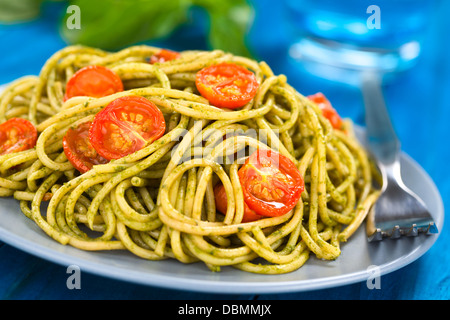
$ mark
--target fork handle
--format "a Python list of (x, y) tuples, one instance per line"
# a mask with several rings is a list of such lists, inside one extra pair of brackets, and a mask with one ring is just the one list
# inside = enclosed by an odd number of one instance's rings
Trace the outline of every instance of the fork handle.
[(386, 165), (392, 164), (399, 160), (400, 150), (400, 143), (391, 121), (388, 110), (386, 106), (381, 87), (382, 83), (380, 76), (378, 73), (368, 71), (363, 73), (361, 82), (365, 108), (365, 119), (367, 134), (367, 141), (375, 157), (381, 162)]

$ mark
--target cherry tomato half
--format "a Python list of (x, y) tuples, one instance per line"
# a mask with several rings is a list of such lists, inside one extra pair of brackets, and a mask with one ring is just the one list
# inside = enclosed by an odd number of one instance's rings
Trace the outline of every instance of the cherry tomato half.
[[(225, 189), (223, 185), (219, 183), (214, 189), (215, 202), (217, 211), (218, 211), (223, 214), (226, 214), (227, 208), (227, 197)], [(244, 214), (242, 220), (242, 222), (249, 222), (258, 220), (264, 217), (262, 216), (257, 214), (252, 210), (248, 207), (248, 206), (244, 201)]]
[(233, 63), (221, 63), (201, 69), (196, 75), (196, 86), (201, 95), (207, 99), (211, 104), (217, 107), (233, 109), (241, 107), (251, 101), (255, 95), (259, 86), (256, 76), (250, 71), (243, 67)]
[(119, 92), (124, 90), (123, 84), (119, 76), (111, 70), (103, 66), (92, 65), (80, 69), (67, 81), (66, 90), (64, 101), (75, 96), (86, 96), (98, 98)]
[(328, 119), (333, 127), (333, 128), (337, 129), (341, 129), (343, 124), (343, 122), (340, 116), (337, 112), (332, 106), (330, 102), (325, 96), (323, 93), (318, 92), (317, 94), (307, 96), (307, 98), (316, 103), (322, 111), (323, 116)]
[(160, 63), (161, 63), (179, 58), (180, 54), (178, 52), (166, 49), (161, 49), (161, 50), (152, 56), (151, 55), (150, 62), (151, 64)]
[(163, 114), (154, 103), (140, 96), (125, 96), (114, 100), (95, 116), (89, 132), (89, 138), (93, 146), (100, 155), (107, 159), (118, 159), (142, 149), (145, 145), (154, 141), (161, 137), (165, 132), (165, 120)]
[(5, 122), (0, 125), (0, 155), (12, 153), (21, 151), (26, 150), (32, 148), (36, 145), (37, 137), (37, 131), (34, 125), (29, 121), (25, 119), (21, 118), (11, 118)]
[(293, 162), (286, 157), (278, 153), (271, 150), (263, 150), (257, 149), (246, 161), (243, 166), (239, 169), (238, 174), (243, 190), (244, 199), (249, 208), (259, 215), (271, 217), (280, 216), (285, 214), (295, 207), (304, 189), (304, 181), (299, 171)]
[(63, 149), (67, 158), (73, 166), (75, 168), (82, 173), (89, 171), (95, 165), (108, 163), (109, 161), (98, 154), (89, 141), (89, 131), (91, 124), (90, 120), (81, 124), (74, 128), (69, 128), (63, 139)]

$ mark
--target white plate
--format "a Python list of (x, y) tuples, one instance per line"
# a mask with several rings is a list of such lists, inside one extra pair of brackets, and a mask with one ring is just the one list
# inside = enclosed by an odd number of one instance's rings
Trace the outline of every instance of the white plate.
[[(50, 238), (31, 221), (21, 213), (18, 202), (14, 199), (0, 198), (0, 240), (28, 253), (65, 266), (77, 265), (81, 271), (130, 282), (174, 289), (216, 293), (251, 294), (296, 292), (340, 286), (368, 280), (373, 273), (371, 266), (377, 266), (381, 276), (405, 266), (422, 256), (437, 240), (438, 235), (423, 236), (394, 240), (390, 239), (377, 243), (367, 243), (365, 229), (363, 225), (347, 243), (342, 244), (342, 254), (336, 261), (321, 261), (312, 256), (303, 267), (294, 272), (280, 275), (263, 275), (248, 273), (229, 267), (222, 267), (222, 271), (213, 273), (202, 263), (186, 265), (174, 260), (154, 261), (144, 260), (126, 251), (87, 252), (68, 246), (61, 245)], [(414, 191), (423, 198), (432, 213), (438, 228), (442, 230), (444, 219), (444, 211), (441, 197), (434, 183), (423, 169), (407, 155), (401, 154), (402, 172), (405, 183)], [(358, 136), (363, 137), (363, 131), (358, 128)]]

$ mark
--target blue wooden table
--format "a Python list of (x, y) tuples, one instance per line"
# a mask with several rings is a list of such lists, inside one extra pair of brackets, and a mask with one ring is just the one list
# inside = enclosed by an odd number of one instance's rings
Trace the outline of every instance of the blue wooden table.
[[(401, 269), (383, 276), (381, 290), (369, 290), (365, 282), (309, 292), (257, 295), (208, 294), (164, 289), (134, 284), (90, 274), (82, 274), (82, 290), (69, 290), (66, 285), (68, 274), (65, 266), (58, 265), (21, 251), (0, 241), (0, 299), (199, 299), (272, 299), (276, 300), (299, 299), (450, 299), (450, 276), (449, 225), (445, 224), (437, 241), (431, 249), (419, 259)], [(446, 18), (450, 13), (450, 1), (442, 1), (439, 12), (430, 23), (431, 31), (418, 63), (414, 68), (399, 76), (385, 87), (385, 94), (396, 129), (402, 142), (402, 148), (428, 172), (440, 191), (445, 207), (450, 206), (450, 170), (448, 164), (450, 157), (449, 128), (450, 110), (450, 20)], [(265, 0), (256, 2), (257, 15), (249, 36), (249, 43), (259, 58), (265, 60), (277, 74), (283, 73), (288, 76), (288, 81), (302, 93), (309, 94), (320, 90), (326, 93), (344, 117), (350, 117), (357, 123), (362, 124), (363, 107), (360, 92), (355, 88), (331, 82), (303, 73), (287, 53), (291, 41), (289, 27), (284, 24), (283, 11), (275, 6), (270, 8), (271, 24), (267, 23)], [(24, 23), (0, 26), (0, 83), (6, 83), (26, 74), (37, 74), (47, 58), (66, 45), (57, 32), (58, 18), (61, 8), (61, 4), (51, 4), (43, 7), (39, 18)], [(195, 41), (179, 39), (180, 33), (154, 44), (189, 49)], [(274, 31), (273, 25), (280, 27)]]

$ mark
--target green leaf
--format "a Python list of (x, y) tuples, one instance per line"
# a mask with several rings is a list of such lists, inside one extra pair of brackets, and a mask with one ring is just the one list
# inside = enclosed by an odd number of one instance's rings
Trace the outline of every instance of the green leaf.
[(39, 16), (42, 0), (0, 0), (0, 23), (16, 23), (25, 21)]
[(244, 0), (230, 0), (226, 1), (208, 0), (194, 0), (194, 4), (204, 8), (208, 12), (210, 20), (209, 41), (212, 48), (219, 49), (238, 55), (247, 56), (251, 56), (251, 54), (246, 43), (246, 36), (253, 19), (253, 12), (251, 6)]
[(238, 55), (251, 56), (244, 40), (252, 19), (252, 11), (246, 0), (139, 0), (135, 1), (119, 0), (71, 0), (70, 5), (77, 5), (80, 9), (80, 29), (70, 29), (66, 23), (71, 14), (66, 15), (61, 28), (62, 35), (69, 43), (87, 45), (109, 50), (113, 50), (144, 41), (162, 38), (170, 35), (176, 28), (181, 27), (188, 21), (189, 9), (193, 7), (201, 7), (207, 12), (209, 20), (208, 39), (205, 39), (212, 49), (221, 49)]
[[(187, 6), (189, 2), (185, 0), (166, 0), (162, 6), (162, 0), (139, 0), (135, 1), (117, 0), (72, 0), (69, 4), (76, 5), (80, 8), (81, 29), (71, 29), (63, 23), (61, 30), (64, 38), (70, 43), (83, 44), (89, 46), (93, 46), (108, 50), (112, 50), (143, 41), (151, 39), (161, 38), (169, 34), (186, 19), (185, 15)], [(64, 20), (65, 23), (69, 15), (67, 15)]]
[(241, 15), (248, 14), (246, 8), (232, 8), (229, 12), (228, 16), (218, 12), (211, 12), (211, 24), (209, 36), (209, 40), (212, 47), (230, 52), (234, 54), (249, 57), (251, 55), (246, 44), (246, 33), (248, 24), (240, 21), (236, 20)]

